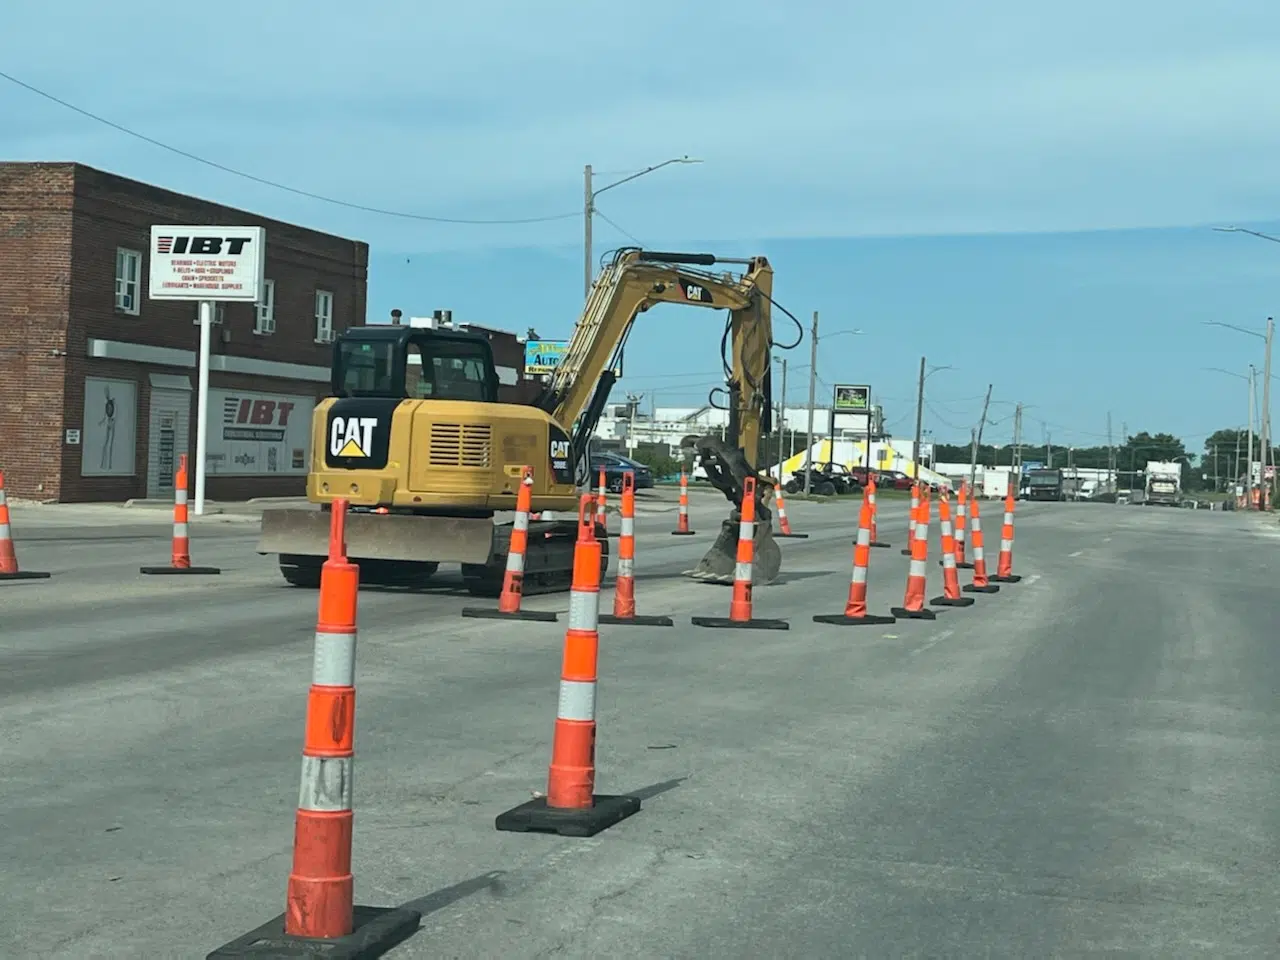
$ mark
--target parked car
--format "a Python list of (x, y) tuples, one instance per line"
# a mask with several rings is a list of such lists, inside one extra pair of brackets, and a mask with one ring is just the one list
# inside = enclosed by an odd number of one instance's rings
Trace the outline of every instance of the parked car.
[(594, 490), (598, 482), (599, 473), (602, 468), (605, 472), (607, 491), (616, 493), (621, 491), (623, 483), (623, 475), (629, 471), (634, 472), (635, 489), (645, 489), (655, 487), (654, 479), (650, 468), (620, 454), (609, 452), (598, 452), (591, 455), (591, 485)]

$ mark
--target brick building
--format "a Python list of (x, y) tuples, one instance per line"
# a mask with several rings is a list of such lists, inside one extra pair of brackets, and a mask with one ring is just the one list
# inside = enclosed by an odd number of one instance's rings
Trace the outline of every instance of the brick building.
[(10, 495), (60, 501), (121, 501), (134, 497), (172, 498), (177, 454), (187, 452), (194, 460), (198, 331), (195, 302), (150, 301), (147, 288), (152, 223), (265, 227), (267, 288), (260, 304), (219, 304), (211, 339), (207, 495), (212, 501), (301, 494), (305, 490), (312, 406), (328, 393), (331, 341), (343, 329), (366, 319), (368, 245), (290, 225), (71, 163), (0, 163), (0, 463)]

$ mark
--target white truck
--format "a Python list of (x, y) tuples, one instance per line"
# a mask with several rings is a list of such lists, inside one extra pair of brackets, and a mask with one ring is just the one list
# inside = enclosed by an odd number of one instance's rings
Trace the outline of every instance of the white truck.
[(1182, 465), (1180, 461), (1166, 462), (1150, 461), (1145, 468), (1145, 493), (1144, 502), (1149, 505), (1154, 504), (1176, 506), (1181, 502), (1181, 487)]

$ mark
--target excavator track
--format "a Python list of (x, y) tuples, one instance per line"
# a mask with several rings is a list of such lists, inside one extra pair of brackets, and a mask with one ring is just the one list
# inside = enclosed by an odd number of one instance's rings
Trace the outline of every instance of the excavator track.
[[(567, 592), (571, 588), (574, 552), (578, 529), (576, 521), (533, 521), (529, 523), (522, 594), (526, 596)], [(494, 552), (487, 564), (462, 564), (462, 573), (468, 593), (478, 597), (496, 597), (500, 594), (505, 571), (512, 525), (504, 524), (494, 529)], [(609, 558), (609, 545), (606, 532), (597, 524), (596, 536), (601, 546), (601, 578), (606, 574)]]

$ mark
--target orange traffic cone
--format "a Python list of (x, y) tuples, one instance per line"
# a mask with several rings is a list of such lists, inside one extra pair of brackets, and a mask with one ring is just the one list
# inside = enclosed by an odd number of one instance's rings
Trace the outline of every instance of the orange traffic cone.
[(809, 538), (807, 533), (794, 533), (788, 520), (781, 483), (774, 485), (775, 497), (775, 508), (779, 525), (779, 531), (774, 533), (774, 538)]
[(874, 513), (870, 496), (864, 495), (860, 511), (858, 537), (855, 543), (852, 578), (844, 614), (814, 615), (812, 620), (817, 623), (840, 625), (863, 625), (890, 624), (896, 622), (893, 616), (868, 615), (867, 610), (867, 580), (871, 543), (871, 529)]
[(973, 605), (976, 601), (971, 597), (963, 597), (958, 580), (955, 553), (956, 547), (951, 522), (949, 499), (945, 491), (941, 496), (939, 510), (940, 514), (941, 542), (944, 588), (944, 594), (930, 601), (931, 605), (940, 606), (965, 607)]
[(680, 487), (677, 529), (672, 531), (672, 535), (685, 536), (694, 535), (694, 531), (690, 529), (690, 525), (688, 513), (688, 477), (682, 468), (680, 478)]
[(50, 572), (20, 571), (12, 536), (9, 512), (4, 487), (4, 474), (0, 470), (0, 580), (46, 579), (51, 577)]
[(181, 454), (175, 480), (175, 498), (171, 555), (171, 564), (167, 566), (144, 566), (139, 569), (142, 574), (155, 575), (178, 574), (217, 575), (221, 572), (219, 568), (206, 566), (198, 567), (191, 565), (188, 517), (188, 487), (187, 454)]
[(966, 554), (968, 502), (972, 498), (967, 482), (962, 482), (958, 496), (955, 535), (956, 547), (955, 551), (956, 567), (960, 569), (971, 569), (973, 564), (966, 560)]
[(599, 623), (674, 627), (674, 621), (668, 616), (640, 616), (636, 614), (634, 570), (635, 537), (634, 533), (635, 489), (634, 471), (626, 471), (623, 476), (623, 484), (620, 501), (621, 521), (617, 574), (615, 580), (613, 615), (600, 614)]
[(346, 500), (332, 502), (329, 557), (321, 571), (312, 683), (308, 694), (300, 794), (296, 814), (292, 870), (288, 878), (285, 914), (207, 955), (207, 960), (274, 956), (379, 957), (417, 930), (422, 913), (407, 908), (376, 908), (353, 905), (352, 848), (356, 627), (359, 569), (347, 559), (345, 541)]
[(754, 619), (752, 613), (752, 607), (756, 478), (747, 476), (744, 481), (742, 505), (740, 511), (739, 535), (732, 597), (729, 618), (692, 616), (692, 625), (716, 628), (734, 628), (788, 630), (790, 625), (787, 621), (778, 619)]
[(641, 810), (640, 797), (594, 795), (595, 771), (597, 662), (599, 641), (597, 628), (602, 550), (595, 533), (591, 494), (583, 494), (580, 504), (568, 622), (565, 639), (559, 700), (546, 796), (532, 800), (499, 815), (494, 823), (498, 830), (517, 832), (552, 832), (563, 836), (590, 837)]
[(1022, 577), (1013, 573), (1014, 522), (1015, 499), (1014, 490), (1011, 482), (1005, 500), (1000, 552), (998, 556), (997, 573), (990, 580), (999, 583), (1019, 583)]
[(524, 567), (528, 541), (528, 530), (532, 498), (533, 468), (527, 465), (521, 468), (521, 481), (517, 491), (515, 516), (510, 537), (504, 578), (497, 608), (463, 607), (461, 613), (462, 617), (554, 622), (559, 616), (552, 611), (526, 611), (521, 609), (523, 590)]
[(911, 493), (911, 505), (909, 517), (907, 545), (900, 551), (903, 556), (912, 556), (914, 547), (916, 518), (920, 503), (920, 484), (917, 482), (912, 484)]
[(989, 582), (985, 563), (984, 542), (980, 516), (979, 499), (975, 496), (970, 499), (972, 539), (973, 573), (972, 583), (961, 588), (964, 592), (993, 594), (1000, 592), (1000, 587)]
[(888, 542), (881, 542), (878, 537), (878, 516), (877, 489), (874, 480), (869, 476), (865, 495), (870, 504), (871, 511), (870, 530), (870, 547), (875, 548), (886, 548), (892, 545)]
[(915, 521), (911, 546), (911, 557), (903, 605), (891, 608), (891, 614), (898, 618), (936, 620), (936, 613), (925, 606), (927, 567), (928, 524), (930, 508), (929, 496), (926, 490), (921, 497), (918, 508), (913, 514)]

